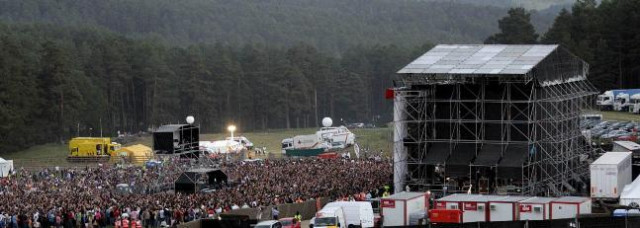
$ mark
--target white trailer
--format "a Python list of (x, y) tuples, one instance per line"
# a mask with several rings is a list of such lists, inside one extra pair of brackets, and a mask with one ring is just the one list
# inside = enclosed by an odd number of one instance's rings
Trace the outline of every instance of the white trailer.
[(429, 196), (427, 193), (419, 192), (400, 192), (387, 197), (383, 197), (380, 202), (381, 206), (381, 215), (383, 218), (383, 226), (405, 226), (409, 225), (410, 215), (417, 212), (425, 213), (429, 208)]
[(611, 200), (619, 197), (621, 192), (625, 185), (631, 183), (632, 177), (632, 161), (630, 152), (608, 152), (604, 154), (590, 165), (591, 189), (591, 197)]
[(549, 219), (550, 215), (550, 202), (557, 198), (541, 197), (533, 197), (519, 202), (519, 220), (523, 221), (528, 220), (545, 220)]
[(591, 212), (592, 203), (590, 198), (584, 197), (566, 196), (568, 197), (563, 197), (550, 201), (550, 214), (549, 218), (552, 219), (575, 218), (581, 214), (590, 214)]
[(525, 196), (508, 196), (492, 200), (489, 201), (489, 210), (488, 221), (492, 222), (497, 221), (517, 221), (519, 217), (518, 211), (520, 202), (530, 198)]

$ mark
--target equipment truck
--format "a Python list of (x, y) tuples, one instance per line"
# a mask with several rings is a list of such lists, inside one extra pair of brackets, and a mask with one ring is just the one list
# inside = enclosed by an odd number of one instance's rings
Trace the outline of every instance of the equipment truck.
[(614, 110), (617, 111), (621, 111), (628, 112), (630, 108), (631, 107), (632, 107), (631, 101), (631, 97), (636, 96), (634, 95), (640, 94), (640, 89), (631, 89), (629, 90), (624, 91), (626, 92), (620, 93), (618, 94), (614, 102)]
[(66, 159), (70, 162), (106, 162), (120, 149), (121, 145), (115, 142), (111, 142), (111, 138), (91, 137), (77, 137), (69, 140), (69, 155)]
[(630, 101), (629, 112), (633, 113), (634, 114), (640, 114), (640, 93), (636, 94), (635, 94), (630, 97)]
[(613, 90), (607, 91), (601, 95), (598, 96), (597, 105), (601, 108), (599, 109), (603, 110), (628, 111), (631, 105), (630, 98), (636, 94), (640, 94), (640, 89), (623, 89), (619, 90)]
[(627, 90), (621, 89), (617, 89), (619, 90), (609, 90), (600, 95), (598, 95), (596, 103), (600, 110), (606, 111), (611, 110), (613, 110), (614, 102), (614, 100), (618, 94), (623, 93)]

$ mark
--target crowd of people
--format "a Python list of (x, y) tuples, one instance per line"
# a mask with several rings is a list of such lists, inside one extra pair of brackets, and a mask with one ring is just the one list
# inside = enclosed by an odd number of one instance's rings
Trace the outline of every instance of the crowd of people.
[[(228, 175), (228, 184), (219, 187), (212, 192), (201, 192), (188, 194), (165, 191), (159, 186), (171, 186), (173, 182), (191, 164), (182, 162), (167, 162), (156, 167), (102, 167), (75, 169), (47, 169), (36, 171), (16, 170), (14, 175), (0, 180), (0, 228), (9, 227), (102, 227), (106, 226), (129, 227), (142, 226), (147, 227), (170, 226), (200, 218), (213, 217), (220, 213), (241, 208), (261, 208), (266, 206), (306, 201), (324, 197), (335, 199), (359, 197), (375, 197), (383, 193), (382, 187), (390, 183), (392, 178), (392, 165), (390, 161), (377, 159), (367, 160), (300, 158), (278, 160), (223, 162), (218, 167)], [(124, 183), (133, 190), (125, 193), (116, 187)]]

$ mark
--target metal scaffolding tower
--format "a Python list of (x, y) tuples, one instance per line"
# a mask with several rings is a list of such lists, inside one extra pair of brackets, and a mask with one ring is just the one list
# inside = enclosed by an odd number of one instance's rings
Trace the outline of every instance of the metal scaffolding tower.
[(556, 196), (581, 191), (580, 187), (586, 186), (582, 178), (589, 169), (585, 159), (593, 152), (579, 130), (579, 118), (582, 110), (589, 108), (596, 90), (587, 80), (588, 64), (556, 45), (438, 45), (399, 71), (394, 94), (394, 184), (397, 191), (407, 185), (412, 189), (496, 193)]

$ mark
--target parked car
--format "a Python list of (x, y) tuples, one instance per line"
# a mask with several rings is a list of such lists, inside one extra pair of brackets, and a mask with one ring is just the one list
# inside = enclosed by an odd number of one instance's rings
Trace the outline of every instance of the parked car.
[(613, 130), (609, 132), (600, 136), (601, 139), (611, 139), (615, 138), (629, 134), (629, 132), (622, 130)]
[(262, 221), (258, 223), (253, 227), (255, 228), (282, 228), (282, 224), (280, 221), (276, 220), (268, 220), (266, 221)]
[(636, 124), (634, 123), (630, 123), (632, 122), (628, 123), (622, 127), (620, 128), (625, 130), (627, 131), (630, 131), (636, 127)]
[(603, 135), (609, 132), (609, 130), (607, 129), (603, 129), (599, 128), (601, 129), (591, 129), (591, 137), (594, 138), (598, 138)]
[(623, 121), (625, 122), (616, 122), (610, 125), (609, 128), (610, 129), (619, 129), (623, 127), (630, 122), (626, 121)]
[(620, 141), (633, 141), (633, 142), (637, 141), (638, 138), (632, 134), (628, 134), (630, 135), (626, 135), (617, 137), (617, 140)]
[(599, 123), (594, 126), (594, 128), (606, 128), (613, 123), (610, 121), (603, 121)]
[(289, 218), (283, 218), (279, 219), (280, 223), (282, 224), (282, 228), (301, 228), (301, 222), (292, 217), (287, 217)]

